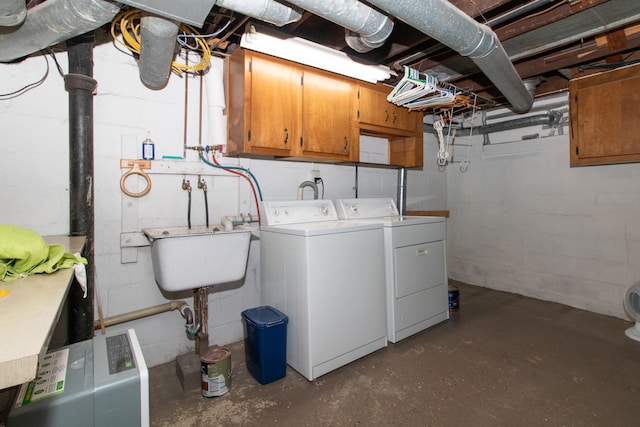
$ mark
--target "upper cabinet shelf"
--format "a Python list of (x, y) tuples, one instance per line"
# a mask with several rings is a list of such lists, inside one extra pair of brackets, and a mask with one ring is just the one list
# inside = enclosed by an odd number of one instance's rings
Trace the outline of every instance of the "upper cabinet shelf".
[(304, 160), (339, 162), (359, 162), (359, 137), (361, 133), (389, 138), (390, 164), (396, 166), (415, 167), (422, 166), (422, 114), (404, 109), (386, 101), (386, 96), (392, 88), (386, 86), (363, 84), (359, 81), (248, 50), (239, 49), (227, 58), (225, 77), (228, 104), (227, 108), (228, 126), (227, 155), (274, 158), (292, 158)]
[(389, 132), (401, 134), (403, 130), (411, 133), (422, 132), (422, 124), (423, 114), (419, 112), (411, 112), (407, 109), (396, 105), (386, 100), (387, 96), (390, 92), (392, 88), (387, 86), (377, 85), (359, 84), (358, 91), (358, 102), (357, 119), (363, 126), (370, 125), (380, 126), (386, 128), (390, 128)]
[(573, 80), (570, 83), (570, 166), (597, 165), (640, 161), (640, 144), (638, 118), (640, 114), (640, 65), (634, 65)]

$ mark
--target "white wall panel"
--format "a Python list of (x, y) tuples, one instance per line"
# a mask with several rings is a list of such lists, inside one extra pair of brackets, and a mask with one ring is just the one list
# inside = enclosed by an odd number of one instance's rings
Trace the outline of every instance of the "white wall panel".
[(517, 142), (483, 146), (481, 137), (475, 137), (469, 171), (464, 175), (454, 168), (447, 169), (447, 200), (451, 214), (448, 230), (448, 265), (450, 278), (488, 287), (540, 298), (623, 318), (622, 298), (627, 287), (640, 279), (637, 261), (640, 257), (637, 232), (638, 212), (640, 208), (640, 164), (631, 164), (569, 168), (569, 136), (563, 135), (520, 142), (520, 131), (513, 130), (503, 139)]

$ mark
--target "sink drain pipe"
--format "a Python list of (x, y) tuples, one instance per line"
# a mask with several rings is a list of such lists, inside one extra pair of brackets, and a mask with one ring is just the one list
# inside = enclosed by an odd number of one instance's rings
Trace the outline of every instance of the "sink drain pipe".
[(94, 142), (93, 137), (93, 97), (98, 83), (93, 77), (93, 48), (95, 41), (94, 33), (90, 32), (66, 41), (68, 56), (69, 71), (64, 77), (65, 89), (68, 93), (69, 139), (69, 235), (74, 236), (87, 236), (83, 254), (87, 261), (87, 294), (85, 299), (77, 286), (70, 292), (69, 299), (73, 314), (72, 325), (70, 325), (71, 342), (86, 340), (94, 335), (92, 325), (94, 318), (93, 304), (95, 283), (94, 279), (95, 265), (94, 195), (93, 180), (94, 176), (93, 149)]
[(181, 314), (186, 320), (186, 327), (188, 332), (192, 331), (194, 320), (193, 312), (186, 302), (182, 301), (172, 301), (167, 303), (141, 309), (109, 317), (98, 322), (95, 321), (94, 328), (99, 329), (101, 326), (108, 327), (139, 319), (157, 314), (174, 310), (179, 310)]

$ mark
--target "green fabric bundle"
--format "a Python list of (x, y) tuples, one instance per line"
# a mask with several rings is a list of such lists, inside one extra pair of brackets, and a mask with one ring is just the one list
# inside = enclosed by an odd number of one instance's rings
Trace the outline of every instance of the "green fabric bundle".
[(65, 253), (65, 248), (61, 245), (48, 245), (40, 235), (31, 230), (16, 225), (6, 224), (0, 224), (0, 280), (5, 281), (15, 280), (22, 277), (38, 273), (51, 273), (63, 268), (71, 268), (78, 263), (88, 264), (86, 259), (69, 253)]

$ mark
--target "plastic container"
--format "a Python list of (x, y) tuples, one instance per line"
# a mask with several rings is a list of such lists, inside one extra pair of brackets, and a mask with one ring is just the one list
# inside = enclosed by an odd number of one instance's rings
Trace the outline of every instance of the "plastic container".
[(448, 293), (449, 309), (452, 312), (458, 311), (460, 307), (459, 306), (459, 300), (460, 298), (459, 293), (459, 289), (455, 286), (449, 285), (448, 289)]
[(245, 337), (244, 344), (247, 369), (259, 383), (266, 384), (285, 377), (286, 371), (286, 328), (289, 317), (269, 305), (246, 310), (241, 313), (245, 327)]
[(146, 140), (142, 142), (142, 159), (149, 160), (154, 160), (155, 158), (155, 147), (154, 142), (147, 138)]

